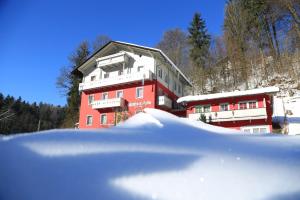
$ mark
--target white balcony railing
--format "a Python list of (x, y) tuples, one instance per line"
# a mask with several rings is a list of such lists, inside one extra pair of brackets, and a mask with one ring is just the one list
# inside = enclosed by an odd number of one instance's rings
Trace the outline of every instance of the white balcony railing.
[(140, 72), (134, 73), (121, 75), (119, 76), (107, 78), (102, 79), (98, 81), (93, 81), (82, 83), (79, 84), (79, 91), (81, 91), (98, 88), (103, 87), (125, 83), (140, 81), (145, 80), (152, 80), (152, 72), (150, 71), (142, 71), (144, 72)]
[(127, 63), (129, 58), (129, 57), (125, 52), (122, 52), (118, 53), (111, 55), (99, 58), (96, 60), (98, 64), (97, 66), (102, 68), (108, 66), (120, 63)]
[(165, 96), (159, 96), (158, 99), (158, 105), (163, 107), (172, 108), (172, 100)]
[(208, 121), (211, 119), (212, 122), (231, 121), (247, 120), (260, 119), (266, 119), (267, 117), (266, 108), (258, 108), (254, 109), (236, 110), (225, 111), (215, 112), (203, 113), (199, 113), (189, 114), (188, 118), (192, 120), (198, 120), (201, 118), (201, 114), (203, 114), (206, 116), (206, 120)]
[(112, 98), (114, 99), (109, 99), (94, 101), (92, 104), (92, 108), (95, 109), (112, 108), (119, 107), (123, 107), (125, 104), (125, 100), (122, 98)]

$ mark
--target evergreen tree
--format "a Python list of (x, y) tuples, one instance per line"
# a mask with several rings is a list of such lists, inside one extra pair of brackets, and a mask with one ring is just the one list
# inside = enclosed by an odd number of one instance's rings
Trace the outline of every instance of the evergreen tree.
[(191, 45), (190, 54), (191, 59), (194, 64), (198, 67), (204, 68), (205, 66), (205, 62), (207, 58), (209, 50), (211, 36), (208, 34), (205, 22), (201, 17), (200, 13), (195, 13), (195, 14), (189, 28), (188, 29), (189, 33), (188, 38), (189, 44)]
[(194, 85), (193, 92), (202, 93), (206, 91), (205, 86), (206, 79), (205, 68), (208, 56), (210, 44), (210, 40), (211, 38), (207, 31), (206, 27), (205, 22), (201, 17), (200, 13), (195, 13), (195, 14), (189, 28), (188, 29), (189, 34), (188, 37), (188, 41), (190, 45), (190, 56), (192, 68), (192, 70), (190, 74), (190, 78)]
[(72, 73), (77, 67), (84, 63), (90, 54), (90, 52), (88, 42), (84, 41), (78, 46), (76, 50), (69, 58), (71, 65), (71, 66), (67, 68), (63, 68), (60, 75), (57, 80), (57, 84), (58, 88), (62, 89), (62, 91), (66, 93), (67, 99), (67, 105), (66, 114), (64, 122), (63, 127), (74, 127), (75, 123), (77, 123), (79, 118), (80, 95), (78, 88), (81, 81), (82, 76), (76, 73)]

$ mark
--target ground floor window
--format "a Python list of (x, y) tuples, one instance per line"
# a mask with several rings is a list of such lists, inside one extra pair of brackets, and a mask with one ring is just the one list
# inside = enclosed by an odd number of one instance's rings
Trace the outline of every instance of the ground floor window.
[(248, 133), (258, 134), (261, 133), (266, 133), (270, 132), (269, 127), (267, 125), (263, 125), (261, 126), (251, 126), (241, 127), (241, 130)]
[(87, 116), (86, 121), (86, 125), (91, 126), (93, 122), (93, 117), (91, 116)]
[(107, 115), (105, 114), (101, 114), (100, 119), (100, 123), (103, 124), (107, 124)]

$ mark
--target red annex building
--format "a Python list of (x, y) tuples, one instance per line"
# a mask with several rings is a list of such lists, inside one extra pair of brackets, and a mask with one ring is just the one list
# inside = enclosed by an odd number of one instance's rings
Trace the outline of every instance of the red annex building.
[(186, 96), (178, 99), (178, 103), (181, 103), (185, 105), (188, 118), (192, 120), (203, 120), (217, 126), (227, 127), (252, 133), (268, 133), (272, 132), (272, 122), (273, 104), (272, 100), (273, 95), (279, 91), (279, 88), (275, 87), (268, 87), (242, 91), (238, 91), (194, 96)]
[(184, 96), (184, 88), (192, 86), (187, 78), (161, 50), (123, 42), (111, 41), (95, 53), (85, 62), (75, 70), (82, 74), (82, 83), (78, 86), (81, 93), (81, 101), (79, 123), (79, 128), (101, 128), (113, 126), (145, 108), (156, 108), (183, 115), (185, 115), (185, 111), (180, 110), (180, 105), (176, 102), (179, 97)]

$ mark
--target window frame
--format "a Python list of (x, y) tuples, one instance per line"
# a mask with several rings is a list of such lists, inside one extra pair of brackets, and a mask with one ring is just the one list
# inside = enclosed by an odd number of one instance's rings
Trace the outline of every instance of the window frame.
[[(201, 105), (195, 106), (195, 113), (209, 113), (213, 111), (211, 111), (212, 109), (211, 104), (204, 104), (206, 105)], [(205, 107), (209, 107), (209, 112), (205, 112), (204, 106)], [(199, 111), (200, 110), (200, 112), (196, 112)]]
[[(88, 97), (88, 105), (93, 105), (91, 104), (95, 101), (94, 97), (95, 99), (95, 95), (93, 94), (89, 94)], [(90, 97), (92, 97), (92, 101), (90, 103)]]
[[(211, 105), (209, 104), (204, 105), (202, 106), (203, 110), (203, 113), (210, 113), (212, 108), (211, 109)], [(209, 107), (209, 112), (206, 112), (204, 108), (205, 107), (209, 106), (207, 107)]]
[[(136, 95), (136, 99), (142, 99), (144, 96), (144, 87), (136, 87), (136, 93), (135, 97)], [(142, 89), (142, 93), (141, 97), (139, 97), (137, 96), (139, 88), (140, 89)]]
[(91, 83), (92, 82), (96, 80), (96, 75), (92, 75), (90, 78)]
[[(220, 111), (222, 112), (226, 111), (230, 111), (229, 104), (230, 103), (221, 103), (219, 106)], [(222, 110), (222, 106), (223, 106), (226, 105), (227, 106), (227, 110)]]
[(144, 70), (144, 66), (142, 65), (141, 65), (137, 67), (137, 72), (141, 72), (142, 70), (143, 68)]
[[(248, 101), (248, 109), (257, 109), (258, 107), (258, 101), (254, 100), (250, 100), (252, 101)], [(250, 108), (250, 103), (255, 103), (255, 108)]]
[[(109, 97), (109, 93), (107, 92), (102, 92), (101, 99), (103, 100), (107, 100)], [(107, 94), (107, 98), (104, 98), (104, 94)]]
[(163, 76), (162, 69), (160, 67), (157, 67), (158, 75), (158, 76), (161, 80)]
[[(107, 125), (107, 114), (105, 113), (101, 114), (100, 115), (100, 124), (103, 125)], [(104, 115), (105, 117), (105, 123), (103, 123), (102, 118)]]
[(111, 73), (105, 72), (103, 76), (104, 76), (104, 80), (105, 79), (109, 78), (109, 74)]
[[(93, 124), (93, 115), (87, 115), (86, 118), (86, 126), (92, 126)], [(91, 118), (91, 122), (92, 123), (88, 124), (89, 120), (88, 121), (89, 117)]]
[[(123, 98), (124, 94), (124, 91), (122, 90), (117, 90), (116, 93), (116, 98)], [(120, 97), (118, 97), (118, 92), (121, 92), (122, 94), (122, 96)]]
[[(248, 102), (246, 101), (242, 101), (238, 102), (238, 109), (240, 110), (244, 110), (248, 109)], [(240, 104), (246, 104), (246, 108), (241, 109)]]

